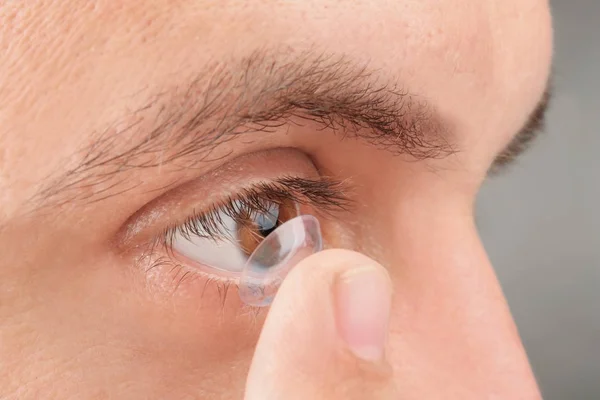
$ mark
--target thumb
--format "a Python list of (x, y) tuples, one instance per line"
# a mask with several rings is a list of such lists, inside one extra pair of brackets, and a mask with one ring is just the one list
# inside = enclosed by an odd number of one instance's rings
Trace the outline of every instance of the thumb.
[(271, 307), (256, 348), (248, 378), (245, 396), (245, 400), (314, 399), (394, 399), (391, 369), (385, 358), (385, 349), (391, 300), (391, 284), (388, 274), (383, 267), (364, 255), (346, 250), (327, 250), (309, 257), (297, 265), (285, 279)]

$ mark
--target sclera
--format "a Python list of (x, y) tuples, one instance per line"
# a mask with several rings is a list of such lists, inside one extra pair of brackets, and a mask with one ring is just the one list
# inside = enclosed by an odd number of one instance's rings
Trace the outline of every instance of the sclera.
[(266, 237), (254, 251), (249, 258), (242, 272), (239, 283), (239, 296), (244, 303), (252, 306), (263, 307), (271, 304), (279, 287), (290, 270), (300, 261), (310, 255), (322, 250), (322, 239), (319, 221), (313, 215), (302, 215), (285, 222)]

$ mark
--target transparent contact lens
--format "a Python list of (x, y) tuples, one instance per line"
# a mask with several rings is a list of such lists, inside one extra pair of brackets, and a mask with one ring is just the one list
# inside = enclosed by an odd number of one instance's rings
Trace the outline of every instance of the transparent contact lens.
[(288, 272), (300, 261), (310, 255), (322, 250), (322, 239), (319, 222), (313, 215), (301, 215), (285, 222), (267, 236), (253, 252), (246, 263), (240, 277), (239, 288), (239, 294), (242, 301), (249, 305), (261, 307), (269, 305), (272, 301), (278, 289)]

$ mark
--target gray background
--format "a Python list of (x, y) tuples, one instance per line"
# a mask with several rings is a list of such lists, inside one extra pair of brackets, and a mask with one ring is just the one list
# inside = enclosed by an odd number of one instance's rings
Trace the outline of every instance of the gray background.
[(546, 400), (600, 399), (600, 212), (600, 54), (600, 0), (552, 0), (555, 35), (554, 87), (555, 96), (549, 112), (546, 132), (516, 164), (500, 176), (492, 178), (485, 185), (478, 202), (477, 218), (483, 240), (502, 284), (535, 372)]

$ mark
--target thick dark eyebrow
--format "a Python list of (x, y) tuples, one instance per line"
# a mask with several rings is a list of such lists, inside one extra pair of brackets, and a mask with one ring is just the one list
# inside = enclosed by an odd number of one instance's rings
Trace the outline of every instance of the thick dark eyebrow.
[(264, 132), (284, 131), (287, 124), (312, 123), (346, 137), (355, 137), (395, 154), (407, 154), (417, 159), (438, 158), (453, 152), (451, 139), (440, 117), (424, 99), (403, 89), (398, 83), (386, 79), (380, 72), (351, 61), (346, 57), (308, 52), (292, 58), (259, 51), (238, 62), (219, 62), (211, 65), (193, 81), (155, 95), (134, 113), (93, 134), (92, 143), (74, 156), (79, 162), (73, 167), (49, 178), (35, 198), (44, 202), (62, 203), (79, 199), (95, 201), (132, 189), (126, 185), (126, 171), (175, 165), (181, 168), (191, 168), (208, 159), (215, 146), (239, 136)]
[(516, 134), (508, 144), (496, 157), (489, 170), (490, 174), (493, 175), (503, 171), (510, 165), (531, 146), (535, 139), (544, 131), (546, 119), (546, 115), (552, 98), (552, 84), (549, 82), (546, 89), (537, 105), (531, 113), (522, 129)]

